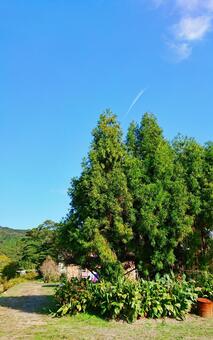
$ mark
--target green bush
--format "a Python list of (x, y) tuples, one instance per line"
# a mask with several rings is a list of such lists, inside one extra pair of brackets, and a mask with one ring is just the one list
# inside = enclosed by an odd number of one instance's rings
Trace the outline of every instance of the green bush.
[(89, 306), (92, 299), (91, 293), (92, 289), (90, 281), (83, 279), (85, 280), (79, 280), (76, 278), (71, 279), (71, 281), (68, 281), (64, 278), (61, 284), (57, 289), (55, 295), (61, 307), (58, 309), (57, 314), (62, 316), (66, 314), (70, 314), (73, 315), (80, 312), (84, 312), (89, 309)]
[(189, 279), (194, 281), (194, 284), (197, 289), (198, 295), (199, 297), (203, 297), (208, 298), (211, 300), (213, 300), (213, 274), (206, 271), (194, 271), (192, 272), (188, 272), (187, 275)]
[(64, 281), (60, 287), (56, 290), (56, 297), (61, 307), (57, 310), (57, 315), (64, 315), (68, 313), (72, 315), (77, 313), (86, 311), (95, 313), (105, 318), (112, 319), (123, 319), (129, 322), (134, 321), (140, 313), (141, 298), (140, 287), (138, 283), (122, 279), (119, 280), (114, 284), (104, 281), (95, 284), (87, 280), (72, 279), (70, 282)]
[(2, 277), (8, 280), (9, 280), (16, 277), (17, 275), (17, 271), (19, 267), (17, 263), (15, 262), (11, 262), (5, 266), (2, 271)]
[(155, 280), (149, 281), (141, 280), (140, 284), (142, 293), (142, 314), (147, 317), (155, 318), (166, 317), (171, 317), (181, 319), (185, 316), (184, 315), (190, 311), (193, 304), (196, 301), (197, 297), (196, 291), (193, 283), (186, 281), (185, 276), (179, 278), (172, 275), (165, 275), (161, 277), (157, 274)]
[(27, 280), (23, 277), (15, 277), (17, 278), (13, 278), (9, 280), (5, 280), (2, 284), (3, 288), (3, 291), (5, 291), (14, 286), (18, 284), (26, 281)]
[(11, 259), (7, 256), (3, 254), (0, 253), (0, 271), (1, 273), (5, 266), (7, 266), (11, 261)]
[(103, 281), (95, 284), (87, 280), (72, 279), (70, 282), (64, 281), (56, 291), (56, 297), (59, 303), (60, 307), (55, 315), (75, 314), (81, 312), (91, 312), (108, 319), (122, 319), (131, 322), (135, 321), (138, 317), (143, 316), (154, 318), (166, 317), (183, 318), (185, 314), (189, 312), (193, 304), (196, 300), (197, 296), (194, 285), (186, 281), (185, 277), (178, 279), (173, 275), (166, 275), (162, 277), (156, 276), (155, 280), (149, 281), (142, 280), (133, 282), (126, 279), (119, 279), (114, 283)]
[(17, 276), (8, 280), (7, 277), (0, 277), (0, 295), (3, 292), (16, 285), (27, 281), (30, 280), (35, 280), (37, 278), (38, 274), (35, 272), (30, 272), (24, 275), (18, 276)]
[(29, 272), (25, 273), (27, 274), (22, 275), (23, 278), (27, 280), (33, 280), (37, 279), (39, 275), (38, 274), (36, 271), (31, 271)]
[(91, 310), (95, 312), (99, 315), (105, 318), (114, 319), (123, 319), (129, 322), (133, 322), (137, 318), (140, 313), (141, 305), (141, 296), (140, 287), (138, 283), (122, 279), (120, 279), (113, 284), (110, 282), (103, 281), (99, 283), (92, 286), (92, 291), (93, 295), (92, 304), (90, 307)]

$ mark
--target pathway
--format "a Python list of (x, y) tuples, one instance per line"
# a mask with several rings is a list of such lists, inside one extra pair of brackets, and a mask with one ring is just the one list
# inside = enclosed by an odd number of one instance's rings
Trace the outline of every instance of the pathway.
[[(44, 310), (50, 303), (50, 297), (52, 289), (48, 287), (41, 283), (33, 282), (26, 282), (18, 285), (10, 289), (4, 293), (0, 297), (0, 339), (19, 339), (19, 333), (26, 334), (26, 338), (30, 338), (30, 334), (33, 326), (42, 326), (46, 324), (50, 317), (47, 313), (45, 315)], [(9, 334), (6, 337), (5, 334)]]

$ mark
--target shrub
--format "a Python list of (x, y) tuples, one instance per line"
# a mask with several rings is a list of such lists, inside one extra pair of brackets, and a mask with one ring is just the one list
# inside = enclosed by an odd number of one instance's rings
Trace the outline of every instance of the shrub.
[(35, 272), (31, 272), (24, 275), (16, 277), (8, 280), (5, 278), (1, 278), (0, 281), (0, 293), (1, 293), (18, 284), (21, 283), (25, 282), (29, 280), (33, 280), (37, 277), (37, 273)]
[(142, 302), (142, 314), (147, 317), (155, 318), (166, 317), (166, 316), (181, 319), (191, 310), (193, 304), (196, 300), (197, 296), (194, 285), (190, 282), (187, 282), (184, 275), (182, 278), (177, 278), (173, 275), (165, 275), (161, 277), (157, 274), (155, 280), (149, 281), (141, 280)]
[(11, 259), (7, 256), (3, 254), (0, 254), (0, 272), (2, 272), (2, 271), (6, 265), (8, 265), (11, 261)]
[(206, 271), (194, 271), (192, 272), (188, 272), (188, 274), (187, 274), (190, 279), (194, 281), (194, 284), (197, 288), (198, 296), (201, 297), (210, 298), (208, 299), (213, 300), (213, 274)]
[(59, 276), (60, 277), (57, 265), (53, 259), (49, 256), (47, 256), (40, 268), (40, 270), (43, 276), (44, 282), (56, 281), (59, 280)]
[(70, 282), (64, 281), (56, 291), (56, 297), (59, 303), (60, 307), (55, 315), (75, 314), (81, 312), (93, 312), (104, 318), (111, 319), (121, 319), (132, 322), (141, 316), (155, 318), (166, 317), (183, 318), (186, 313), (189, 312), (193, 304), (197, 297), (193, 284), (186, 281), (185, 277), (178, 279), (173, 275), (166, 275), (162, 277), (156, 276), (155, 280), (149, 281), (144, 280), (133, 282), (126, 279), (120, 279), (113, 283), (104, 281), (94, 284), (87, 280), (72, 279)]
[(13, 278), (9, 280), (5, 280), (3, 283), (3, 291), (5, 291), (14, 286), (18, 284), (27, 281), (22, 277), (15, 277), (17, 278)]
[(35, 271), (31, 271), (21, 276), (23, 277), (23, 278), (27, 280), (34, 280), (38, 278), (38, 273)]
[(73, 315), (79, 312), (93, 312), (105, 318), (112, 319), (123, 319), (129, 322), (131, 322), (135, 320), (140, 312), (141, 299), (140, 288), (138, 283), (121, 279), (114, 283), (104, 281), (95, 284), (86, 279), (80, 280), (73, 278), (70, 282), (66, 281), (56, 290), (56, 297), (61, 307), (57, 310), (57, 315), (64, 315), (68, 313)]
[(66, 314), (70, 314), (73, 315), (80, 312), (84, 312), (89, 309), (89, 307), (91, 300), (92, 296), (91, 295), (92, 291), (90, 285), (92, 284), (87, 280), (86, 279), (78, 280), (77, 278), (73, 278), (69, 281), (64, 278), (61, 284), (57, 290), (55, 295), (61, 307), (58, 309), (57, 314), (58, 316), (62, 316)]
[(9, 264), (5, 265), (5, 266), (2, 271), (2, 277), (8, 280), (9, 280), (16, 277), (17, 276), (18, 264), (15, 262), (10, 262)]
[(123, 279), (119, 279), (118, 281), (113, 284), (109, 282), (104, 281), (98, 284), (93, 286), (94, 299), (93, 304), (94, 311), (95, 311), (100, 315), (105, 318), (116, 319), (123, 319), (129, 322), (133, 322), (137, 318), (140, 313), (141, 305), (141, 296), (140, 287), (138, 283)]

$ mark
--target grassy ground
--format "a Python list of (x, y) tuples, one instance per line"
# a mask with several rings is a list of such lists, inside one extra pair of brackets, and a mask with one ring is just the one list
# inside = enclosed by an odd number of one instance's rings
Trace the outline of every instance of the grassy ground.
[(191, 317), (182, 322), (179, 322), (172, 320), (141, 320), (133, 324), (120, 323), (114, 322), (108, 322), (86, 315), (81, 316), (69, 317), (49, 322), (45, 329), (36, 330), (34, 334), (34, 339), (93, 339), (163, 339), (213, 339), (213, 325), (211, 320), (198, 319), (197, 317)]
[(189, 316), (183, 321), (178, 321), (170, 319), (160, 320), (149, 320), (145, 319), (139, 320), (133, 324), (129, 324), (121, 322), (108, 322), (94, 316), (86, 315), (79, 315), (74, 317), (52, 318), (48, 313), (48, 309), (52, 307), (54, 303), (52, 296), (53, 288), (37, 283), (27, 282), (12, 288), (0, 297), (0, 339), (33, 339), (37, 340), (44, 339), (69, 339), (73, 340), (84, 339), (123, 339), (121, 340), (131, 339), (213, 339), (213, 319), (204, 319), (197, 316)]

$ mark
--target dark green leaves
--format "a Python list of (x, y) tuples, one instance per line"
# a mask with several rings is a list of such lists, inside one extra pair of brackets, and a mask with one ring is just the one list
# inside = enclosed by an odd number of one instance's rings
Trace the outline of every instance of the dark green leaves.
[(209, 265), (213, 251), (211, 235), (213, 223), (213, 147), (211, 142), (202, 147), (193, 139), (179, 137), (171, 144), (165, 139), (154, 115), (146, 113), (142, 118), (140, 125), (131, 123), (127, 133), (126, 143), (123, 142), (121, 128), (115, 116), (108, 109), (100, 118), (96, 127), (93, 131), (93, 138), (89, 152), (83, 163), (81, 177), (72, 179), (69, 191), (71, 207), (65, 222), (59, 231), (59, 241), (65, 256), (80, 264), (93, 270), (97, 270), (102, 276), (112, 280), (122, 273), (122, 263), (129, 260), (133, 261), (141, 277), (154, 277), (157, 272), (165, 273), (171, 270), (192, 266)]

